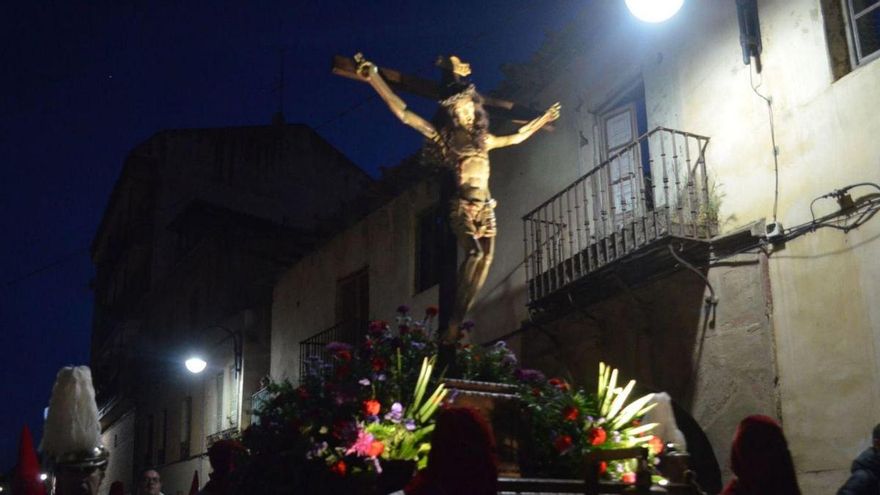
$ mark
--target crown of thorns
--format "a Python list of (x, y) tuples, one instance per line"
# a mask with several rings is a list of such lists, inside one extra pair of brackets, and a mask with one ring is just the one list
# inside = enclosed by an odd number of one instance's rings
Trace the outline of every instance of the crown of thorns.
[(466, 88), (459, 92), (439, 102), (441, 106), (448, 107), (453, 107), (459, 102), (465, 100), (473, 100), (476, 95), (476, 90), (474, 85), (470, 83)]

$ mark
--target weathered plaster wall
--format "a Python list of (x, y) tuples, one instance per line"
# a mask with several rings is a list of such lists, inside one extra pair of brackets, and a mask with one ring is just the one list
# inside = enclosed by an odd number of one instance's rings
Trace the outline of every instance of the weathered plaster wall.
[(409, 304), (416, 313), (437, 302), (437, 286), (415, 294), (415, 223), (418, 215), (437, 201), (437, 190), (433, 184), (420, 183), (380, 208), (352, 227), (342, 232), (313, 253), (305, 257), (284, 274), (275, 287), (272, 320), (271, 376), (276, 379), (285, 378), (297, 381), (299, 372), (299, 342), (334, 325), (337, 281), (367, 266), (369, 275), (369, 299), (370, 317), (374, 319), (390, 319), (399, 304)]
[[(619, 87), (640, 74), (644, 81), (649, 128), (659, 124), (711, 137), (706, 163), (722, 197), (720, 217), (725, 232), (761, 218), (772, 219), (774, 203), (774, 169), (767, 104), (750, 88), (749, 67), (742, 62), (734, 3), (688, 2), (676, 18), (661, 26), (636, 25), (621, 17), (605, 23), (615, 30), (604, 34), (603, 44), (586, 45), (578, 57), (537, 97), (540, 104), (563, 100), (563, 116), (555, 133), (539, 135), (517, 150), (495, 153), (492, 190), (499, 199), (500, 252), (479, 306), (478, 323), (502, 321), (507, 329), (524, 316), (522, 272), (508, 279), (522, 258), (521, 239), (519, 217), (568, 183), (575, 174), (579, 158), (574, 139), (579, 126), (576, 106), (592, 111), (601, 107)], [(804, 493), (827, 493), (843, 483), (850, 461), (866, 444), (880, 406), (880, 312), (876, 303), (880, 266), (879, 224), (876, 220), (854, 232), (825, 231), (794, 240), (769, 258), (769, 280), (772, 287), (774, 342), (777, 350), (780, 409)], [(874, 61), (833, 82), (819, 3), (808, 0), (776, 1), (759, 1), (763, 46), (763, 74), (754, 74), (752, 84), (773, 102), (779, 165), (778, 221), (789, 227), (809, 220), (812, 199), (849, 183), (880, 180), (876, 138), (880, 133), (880, 63)], [(716, 452), (724, 449), (733, 430), (733, 420), (762, 408), (729, 408), (724, 422), (705, 425), (717, 430)], [(717, 358), (728, 362), (751, 344), (732, 339)], [(718, 398), (705, 397), (693, 405), (698, 420), (717, 408)], [(831, 213), (834, 203), (817, 204), (817, 214)], [(736, 313), (748, 314), (750, 303), (734, 303)], [(718, 379), (698, 374), (697, 380)], [(745, 371), (727, 366), (731, 374)], [(719, 311), (732, 302), (722, 300)], [(863, 188), (856, 196), (871, 192)]]
[(131, 411), (120, 418), (102, 433), (101, 441), (110, 454), (108, 465), (105, 474), (104, 481), (100, 487), (99, 494), (104, 495), (109, 494), (110, 485), (116, 481), (122, 481), (126, 486), (130, 486), (134, 477), (132, 462), (134, 451), (135, 413)]
[[(603, 6), (590, 26), (603, 26), (537, 95), (523, 95), (524, 101), (540, 108), (561, 100), (564, 111), (553, 132), (542, 132), (520, 146), (493, 152), (491, 189), (498, 202), (499, 237), (493, 270), (471, 316), (477, 320), (476, 340), (486, 341), (515, 329), (526, 319), (521, 217), (596, 164), (592, 124), (622, 88), (641, 78), (644, 85), (649, 126), (662, 125), (711, 137), (706, 162), (721, 197), (720, 217), (724, 233), (773, 214), (775, 178), (767, 105), (750, 86), (772, 99), (779, 166), (778, 221), (789, 227), (809, 220), (811, 200), (838, 187), (861, 181), (880, 182), (876, 138), (880, 133), (880, 61), (872, 62), (833, 82), (820, 5), (814, 0), (759, 0), (764, 70), (750, 81), (750, 67), (742, 63), (734, 2), (688, 2), (675, 19), (654, 27), (633, 21), (622, 7)], [(724, 463), (737, 420), (750, 413), (767, 413), (783, 419), (804, 493), (830, 493), (843, 481), (851, 458), (865, 446), (880, 403), (880, 305), (874, 303), (880, 282), (879, 221), (848, 234), (826, 230), (791, 241), (759, 265), (715, 267), (708, 274), (720, 293), (716, 327), (703, 332), (700, 297), (680, 292), (686, 273), (637, 291), (654, 309), (641, 317), (623, 295), (588, 309), (591, 315), (606, 322), (604, 341), (583, 330), (589, 319), (556, 324), (556, 341), (531, 333), (521, 337), (523, 352), (548, 368), (565, 364), (575, 377), (592, 376), (597, 359), (605, 358), (685, 403), (712, 441), (716, 456)], [(273, 323), (272, 375), (294, 377), (300, 340), (332, 324), (335, 279), (368, 264), (371, 268), (371, 307), (381, 317), (410, 295), (409, 255), (400, 249), (406, 235), (387, 206), (288, 272), (276, 289)], [(819, 204), (820, 213), (833, 212), (833, 205)], [(591, 143), (579, 145), (582, 131)]]
[(683, 271), (648, 285), (633, 289), (623, 288), (619, 295), (595, 304), (578, 308), (562, 319), (528, 331), (522, 337), (523, 359), (528, 365), (593, 386), (600, 359), (618, 367), (624, 376), (637, 379), (643, 391), (665, 391), (696, 420), (709, 439), (722, 471), (728, 476), (727, 464), (733, 431), (741, 417), (756, 413), (777, 415), (776, 370), (768, 293), (766, 256), (739, 255), (724, 265), (707, 272), (719, 302), (713, 311), (703, 301), (709, 293), (701, 279), (693, 272)]

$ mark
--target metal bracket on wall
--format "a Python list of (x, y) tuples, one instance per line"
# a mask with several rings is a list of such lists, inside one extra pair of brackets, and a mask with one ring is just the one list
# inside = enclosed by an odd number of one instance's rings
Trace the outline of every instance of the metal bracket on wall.
[[(682, 258), (676, 251), (671, 243), (668, 247), (671, 254), (680, 264), (700, 277), (704, 281), (710, 292), (710, 296), (705, 298), (705, 303), (709, 306), (713, 307), (718, 304), (719, 300), (716, 296), (714, 289), (708, 278), (693, 265)], [(680, 250), (681, 246), (679, 246)]]

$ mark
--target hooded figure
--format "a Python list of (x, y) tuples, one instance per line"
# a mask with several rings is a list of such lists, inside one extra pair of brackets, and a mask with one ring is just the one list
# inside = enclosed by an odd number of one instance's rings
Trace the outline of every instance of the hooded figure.
[(485, 419), (474, 409), (454, 407), (439, 411), (432, 439), (427, 468), (419, 472), (404, 490), (405, 495), (493, 495), (498, 493), (497, 477), (498, 479), (495, 443), (491, 429)]
[(239, 442), (235, 440), (218, 440), (208, 450), (208, 457), (213, 471), (209, 474), (210, 480), (198, 494), (205, 495), (228, 495), (234, 493), (235, 483), (233, 474), (240, 463), (248, 454), (247, 449)]
[(96, 495), (103, 479), (109, 456), (101, 441), (97, 407), (90, 369), (85, 366), (61, 368), (54, 384), (40, 449), (53, 471), (55, 488), (53, 493), (59, 495)]
[(19, 446), (19, 454), (18, 461), (13, 475), (12, 492), (15, 495), (45, 495), (45, 488), (42, 481), (39, 480), (40, 470), (40, 465), (33, 444), (32, 436), (29, 428), (26, 424), (22, 429)]
[(731, 454), (731, 466), (736, 477), (729, 482), (722, 492), (722, 495), (800, 495), (792, 460), (782, 429), (774, 419), (761, 415), (753, 415), (745, 418), (739, 425), (734, 438)]
[(838, 490), (837, 495), (857, 495), (868, 494), (875, 495), (880, 493), (880, 423), (874, 427), (873, 434), (873, 445), (865, 450), (853, 461), (851, 469), (851, 475), (843, 486)]

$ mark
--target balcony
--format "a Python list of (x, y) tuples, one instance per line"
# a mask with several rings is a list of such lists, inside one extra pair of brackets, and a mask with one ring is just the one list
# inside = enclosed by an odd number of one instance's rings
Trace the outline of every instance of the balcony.
[[(717, 232), (718, 200), (710, 189), (704, 154), (710, 138), (681, 131), (659, 127), (646, 133), (611, 156), (523, 217), (525, 260), (529, 308), (533, 315), (552, 309), (560, 304), (571, 305), (576, 298), (581, 302), (590, 302), (609, 295), (610, 286), (636, 285), (677, 267), (676, 256), (696, 260), (708, 255), (709, 241)], [(611, 279), (618, 283), (606, 284)]]
[(360, 342), (367, 329), (367, 322), (358, 320), (354, 320), (339, 323), (312, 336), (300, 342), (300, 366), (299, 377), (305, 376), (309, 363), (314, 361), (325, 362), (328, 360), (329, 356), (326, 350), (327, 343), (336, 342), (340, 342), (354, 345)]

